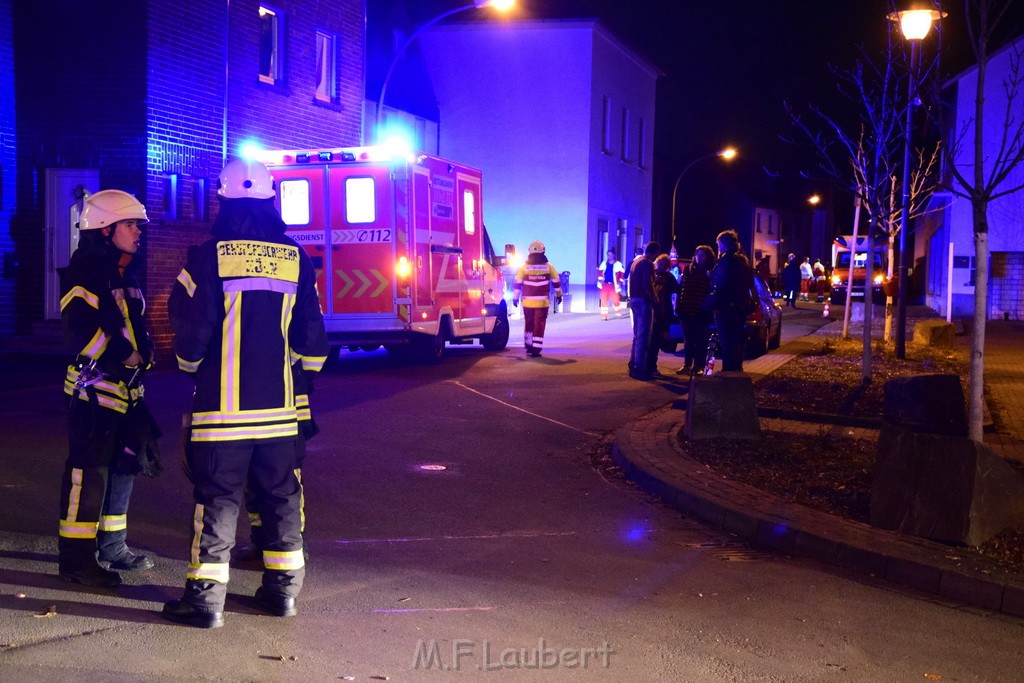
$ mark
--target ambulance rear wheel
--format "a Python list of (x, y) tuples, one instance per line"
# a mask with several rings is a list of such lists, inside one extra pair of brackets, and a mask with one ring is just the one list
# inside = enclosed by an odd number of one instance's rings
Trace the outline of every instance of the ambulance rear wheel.
[(495, 320), (494, 328), (491, 333), (481, 336), (480, 340), (484, 349), (488, 351), (501, 351), (505, 349), (509, 340), (509, 324), (507, 314), (503, 311)]
[(427, 362), (438, 362), (443, 359), (445, 351), (445, 345), (447, 337), (446, 331), (446, 327), (442, 322), (436, 335), (424, 337), (417, 342), (417, 355), (423, 360)]

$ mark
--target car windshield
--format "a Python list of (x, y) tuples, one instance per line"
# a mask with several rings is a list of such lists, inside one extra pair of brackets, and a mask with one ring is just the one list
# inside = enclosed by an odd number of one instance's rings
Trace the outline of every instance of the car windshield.
[[(837, 253), (837, 260), (836, 267), (843, 268), (849, 268), (850, 262), (851, 252), (845, 251)], [(861, 268), (865, 267), (867, 254), (863, 252), (856, 252), (856, 259), (855, 268)], [(873, 268), (881, 268), (882, 264), (882, 253), (876, 250), (873, 254)]]

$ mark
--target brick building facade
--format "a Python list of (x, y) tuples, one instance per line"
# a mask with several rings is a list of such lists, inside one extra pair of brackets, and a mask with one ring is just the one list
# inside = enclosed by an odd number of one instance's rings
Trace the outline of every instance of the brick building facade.
[[(246, 140), (265, 148), (358, 145), (361, 139), (364, 80), (364, 0), (236, 0), (218, 3), (207, 0), (141, 0), (137, 2), (41, 0), (18, 4), (10, 14), (13, 38), (6, 38), (0, 2), (0, 54), (13, 43), (16, 122), (17, 192), (8, 224), (0, 206), (0, 247), (9, 234), (17, 254), (16, 280), (10, 292), (0, 287), (0, 314), (12, 309), (10, 329), (0, 329), (1, 335), (28, 334), (35, 323), (53, 314), (43, 295), (48, 269), (64, 264), (47, 262), (46, 214), (47, 169), (96, 169), (99, 182), (90, 191), (114, 187), (134, 193), (146, 206), (151, 222), (145, 227), (139, 274), (146, 292), (154, 335), (163, 350), (170, 342), (165, 302), (189, 246), (205, 239), (216, 210), (216, 177), (226, 158), (238, 156)], [(6, 142), (5, 117), (0, 109), (0, 136)]]

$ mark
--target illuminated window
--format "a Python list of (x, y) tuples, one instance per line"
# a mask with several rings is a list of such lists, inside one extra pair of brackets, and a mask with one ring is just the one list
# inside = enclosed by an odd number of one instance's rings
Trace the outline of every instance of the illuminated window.
[(644, 169), (648, 167), (646, 152), (646, 123), (644, 117), (639, 117), (638, 124), (638, 134), (637, 157), (639, 168)]
[(358, 224), (375, 223), (376, 217), (375, 180), (371, 177), (350, 177), (345, 179), (345, 201), (346, 221), (350, 224)]
[(631, 154), (632, 150), (631, 135), (630, 112), (625, 106), (622, 110), (621, 133), (621, 157), (622, 161), (627, 162), (631, 161)]
[(305, 179), (295, 179), (291, 180), (284, 180), (279, 183), (279, 191), (281, 206), (281, 215), (286, 225), (308, 225), (310, 221), (310, 190), (309, 181)]
[(472, 191), (466, 190), (463, 194), (463, 211), (464, 233), (472, 236), (475, 232), (475, 223), (476, 219), (475, 210), (475, 195)]
[(282, 27), (282, 17), (280, 12), (267, 6), (259, 6), (260, 26), (260, 70), (259, 77), (261, 81), (269, 83), (279, 83), (282, 79), (282, 39), (281, 35)]
[(603, 117), (602, 140), (602, 146), (604, 154), (613, 154), (612, 144), (612, 104), (610, 96), (605, 96), (603, 102)]
[(320, 101), (333, 101), (336, 96), (337, 69), (336, 62), (336, 36), (320, 31), (316, 31), (316, 79), (317, 77), (315, 96)]

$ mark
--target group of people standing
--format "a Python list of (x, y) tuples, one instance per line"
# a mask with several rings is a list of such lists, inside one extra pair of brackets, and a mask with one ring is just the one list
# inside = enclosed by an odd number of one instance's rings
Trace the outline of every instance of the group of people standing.
[(674, 312), (681, 322), (684, 339), (684, 365), (676, 373), (699, 372), (706, 356), (713, 323), (717, 336), (724, 371), (741, 371), (745, 342), (745, 323), (753, 302), (753, 268), (742, 250), (735, 230), (725, 230), (717, 236), (717, 259), (711, 246), (703, 245), (696, 248), (693, 259), (681, 270), (677, 280), (671, 269), (671, 260), (657, 242), (649, 242), (641, 255), (636, 257), (630, 266), (627, 279), (629, 303), (633, 324), (633, 340), (628, 368), (630, 377), (644, 381), (660, 376), (657, 366), (660, 341), (667, 331)]
[(799, 290), (799, 301), (808, 302), (813, 289), (818, 303), (824, 300), (827, 281), (826, 267), (817, 258), (812, 265), (809, 256), (799, 263), (795, 254), (790, 253), (781, 275), (785, 299), (789, 307), (795, 307)]
[[(293, 617), (304, 574), (301, 469), (305, 436), (311, 434), (308, 400), (312, 377), (325, 363), (329, 347), (316, 290), (314, 267), (305, 252), (285, 234), (285, 225), (273, 203), (277, 188), (267, 167), (257, 161), (234, 160), (219, 173), (219, 209), (209, 240), (191, 250), (171, 292), (168, 308), (178, 366), (196, 380), (186, 444), (186, 469), (193, 485), (192, 537), (183, 597), (165, 603), (162, 615), (173, 622), (211, 629), (222, 625), (236, 521), (243, 495), (258, 521), (264, 575), (255, 602), (266, 614)], [(156, 423), (145, 406), (142, 377), (156, 359), (144, 317), (145, 299), (130, 269), (147, 219), (145, 207), (126, 191), (104, 190), (86, 198), (79, 222), (80, 243), (67, 268), (61, 271), (62, 317), (77, 356), (69, 366), (64, 389), (69, 398), (69, 452), (62, 479), (58, 542), (60, 579), (89, 586), (116, 587), (122, 582), (118, 571), (140, 571), (154, 566), (151, 558), (131, 552), (126, 545), (128, 504), (135, 473), (159, 473)]]

